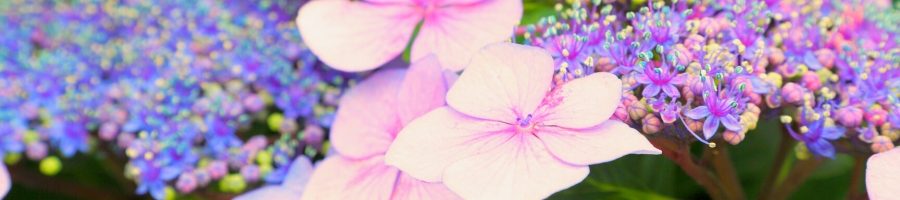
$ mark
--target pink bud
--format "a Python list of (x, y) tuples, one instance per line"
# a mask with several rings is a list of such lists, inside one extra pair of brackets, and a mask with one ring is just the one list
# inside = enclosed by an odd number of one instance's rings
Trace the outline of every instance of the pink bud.
[(209, 171), (210, 178), (215, 179), (219, 179), (225, 176), (228, 172), (228, 170), (225, 162), (220, 161), (216, 160), (217, 161), (211, 161), (207, 167), (208, 173)]
[(284, 121), (283, 119), (279, 130), (279, 132), (285, 134), (293, 134), (295, 133), (299, 130), (299, 126), (295, 120), (291, 119), (285, 119)]
[(802, 76), (800, 82), (803, 85), (807, 87), (807, 89), (812, 90), (810, 91), (815, 91), (821, 88), (822, 87), (822, 83), (820, 78), (818, 74), (812, 71), (806, 71)]
[(175, 185), (176, 189), (180, 192), (185, 193), (189, 193), (196, 189), (198, 185), (198, 178), (193, 174), (195, 173), (182, 173), (179, 177)]
[(646, 107), (643, 102), (637, 101), (636, 101), (629, 106), (627, 110), (629, 115), (631, 119), (637, 121), (642, 119), (646, 114), (647, 116), (647, 111)]
[(47, 155), (48, 151), (48, 149), (47, 145), (41, 142), (32, 142), (26, 146), (25, 152), (27, 157), (32, 160), (36, 161), (44, 159)]
[(246, 165), (241, 168), (240, 173), (244, 179), (248, 182), (255, 182), (259, 180), (260, 176), (260, 172), (259, 168), (255, 165)]
[(871, 149), (874, 153), (878, 153), (885, 152), (894, 148), (895, 147), (893, 143), (889, 137), (885, 136), (875, 136), (873, 140), (872, 139)]
[(254, 113), (259, 111), (263, 109), (265, 105), (263, 101), (258, 95), (254, 94), (250, 94), (244, 98), (242, 102), (244, 107), (246, 108), (248, 112)]
[(134, 134), (135, 133), (122, 133), (118, 135), (117, 140), (117, 144), (121, 147), (127, 147), (131, 145), (135, 139), (136, 138)]
[(843, 107), (837, 110), (836, 117), (838, 122), (840, 122), (843, 126), (848, 127), (858, 127), (861, 123), (863, 115), (863, 111), (856, 107), (851, 107)]
[(267, 143), (267, 140), (265, 136), (261, 135), (257, 135), (252, 137), (246, 142), (242, 148), (242, 149), (246, 151), (255, 152), (261, 150), (266, 147)]
[(741, 91), (744, 96), (752, 94), (753, 89), (752, 82), (745, 76), (739, 76), (734, 79), (733, 78), (732, 85), (734, 86), (738, 86), (742, 84), (746, 85), (745, 86), (745, 88)]
[(836, 54), (832, 50), (827, 48), (823, 48), (818, 50), (814, 52), (814, 54), (819, 62), (825, 67), (829, 69), (831, 69), (834, 65), (836, 58)]
[(196, 178), (197, 178), (197, 182), (199, 186), (205, 186), (209, 183), (210, 183), (212, 179), (210, 174), (208, 170), (204, 169), (195, 169), (193, 173)]
[(308, 124), (304, 130), (303, 133), (303, 139), (306, 144), (307, 145), (311, 146), (317, 150), (320, 151), (322, 150), (322, 143), (324, 139), (325, 134), (323, 129), (320, 127), (314, 124)]
[(689, 89), (694, 92), (695, 95), (700, 95), (700, 92), (704, 91), (704, 83), (700, 80), (700, 76), (690, 75), (688, 75), (685, 85), (686, 88), (691, 87)]
[(801, 105), (802, 103), (803, 97), (805, 93), (803, 88), (795, 83), (789, 82), (790, 83), (786, 83), (782, 89), (782, 96), (785, 101), (785, 102), (796, 105)]
[(598, 72), (610, 72), (614, 70), (617, 66), (610, 57), (600, 57), (597, 61), (596, 65), (595, 66), (595, 70)]
[(737, 145), (739, 143), (744, 139), (745, 135), (745, 133), (730, 131), (731, 130), (726, 130), (723, 134), (723, 139), (733, 145)]
[(747, 95), (747, 98), (749, 98), (749, 102), (748, 100), (749, 105), (757, 104), (757, 105), (762, 103), (762, 96), (759, 94), (753, 93), (751, 93)]
[(118, 133), (119, 129), (118, 125), (114, 123), (110, 122), (104, 122), (100, 127), (98, 131), (98, 135), (101, 139), (105, 141), (109, 141), (113, 140)]
[(630, 93), (623, 93), (622, 96), (621, 102), (622, 102), (625, 107), (626, 105), (626, 107), (634, 102), (638, 101), (637, 97)]
[(654, 115), (647, 115), (643, 118), (642, 122), (643, 126), (642, 129), (644, 134), (654, 134), (659, 132), (661, 128), (661, 122), (659, 118)]
[(868, 122), (872, 123), (877, 126), (880, 126), (886, 122), (887, 118), (888, 112), (884, 110), (880, 107), (876, 106), (876, 107), (869, 109), (869, 111), (865, 114), (865, 118)]
[(769, 49), (768, 47), (768, 60), (771, 64), (775, 65), (779, 65), (783, 63), (785, 59), (785, 56), (783, 51), (779, 48), (774, 47), (770, 47)]
[(704, 121), (696, 120), (691, 119), (686, 117), (682, 117), (684, 118), (680, 118), (686, 123), (688, 127), (691, 131), (696, 132), (702, 131)]
[(697, 34), (691, 34), (686, 38), (684, 42), (684, 46), (689, 49), (693, 48), (695, 46), (699, 46), (701, 47), (705, 45), (705, 41), (704, 37)]
[(610, 120), (614, 120), (623, 122), (628, 123), (629, 123), (628, 119), (629, 117), (627, 111), (627, 110), (624, 106), (624, 104), (620, 104), (617, 108), (616, 110), (610, 118)]

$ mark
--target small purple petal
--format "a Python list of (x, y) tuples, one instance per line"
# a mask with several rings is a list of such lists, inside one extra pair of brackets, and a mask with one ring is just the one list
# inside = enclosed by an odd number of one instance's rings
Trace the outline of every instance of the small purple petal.
[(635, 81), (642, 84), (649, 84), (652, 82), (650, 78), (648, 76), (644, 74), (638, 73), (639, 74), (635, 74), (634, 77)]
[(703, 129), (704, 135), (707, 140), (711, 138), (716, 132), (719, 126), (719, 118), (714, 116), (709, 116), (704, 123)]
[(832, 144), (830, 143), (826, 140), (822, 139), (806, 143), (807, 147), (809, 150), (817, 155), (833, 159), (835, 158), (835, 150)]
[(680, 74), (672, 78), (669, 82), (670, 84), (679, 85), (683, 84), (686, 80), (687, 78), (687, 74)]
[(667, 95), (671, 97), (676, 98), (680, 97), (680, 93), (677, 89), (676, 87), (671, 84), (667, 84), (662, 87), (663, 90), (666, 94)]
[(653, 84), (648, 84), (644, 89), (643, 93), (642, 93), (644, 97), (648, 97), (655, 96), (660, 92), (661, 88), (657, 85)]
[(729, 130), (736, 132), (740, 132), (742, 129), (742, 127), (740, 125), (738, 120), (732, 115), (726, 115), (721, 121), (724, 126)]
[(685, 115), (690, 118), (696, 120), (698, 120), (711, 114), (707, 106), (699, 106), (689, 111), (685, 112)]

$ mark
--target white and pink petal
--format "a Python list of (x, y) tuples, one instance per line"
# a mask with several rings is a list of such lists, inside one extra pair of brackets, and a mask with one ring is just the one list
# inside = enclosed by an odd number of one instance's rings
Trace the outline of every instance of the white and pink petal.
[(900, 148), (893, 148), (895, 149), (885, 152), (876, 154), (870, 157), (867, 163), (866, 176), (866, 187), (869, 198), (874, 200), (889, 199), (895, 199), (900, 197)]
[(544, 49), (509, 43), (502, 42), (491, 44), (481, 49), (473, 56), (468, 68), (459, 78), (450, 89), (447, 94), (447, 103), (457, 111), (473, 117), (505, 122), (512, 124), (518, 119), (534, 112), (549, 89), (553, 71), (553, 59)]
[(515, 134), (515, 126), (498, 122), (479, 119), (458, 112), (446, 106), (434, 110), (411, 122), (400, 132), (388, 151), (385, 160), (386, 164), (400, 169), (411, 176), (427, 182), (441, 182), (445, 168), (458, 160), (492, 150), (506, 141)]
[(390, 198), (398, 176), (401, 172), (395, 168), (384, 165), (383, 156), (375, 156), (371, 158), (362, 160), (354, 160), (338, 155), (334, 155), (327, 158), (318, 164), (305, 191), (301, 199), (313, 200), (320, 199), (357, 199), (363, 197), (374, 199), (388, 199)]
[(656, 148), (641, 134), (636, 130), (619, 121), (609, 120), (602, 123), (598, 126), (582, 129), (570, 129), (551, 127), (540, 129), (539, 135), (540, 139), (550, 152), (553, 155), (563, 161), (575, 165), (587, 165), (608, 162), (629, 154), (659, 154), (662, 152)]
[(539, 139), (529, 134), (516, 134), (505, 142), (490, 150), (455, 162), (446, 169), (443, 180), (445, 185), (464, 199), (543, 199), (558, 191), (568, 188), (582, 181), (589, 173), (588, 167), (572, 165), (558, 160), (550, 154)]
[(612, 116), (620, 102), (622, 95), (622, 83), (615, 75), (605, 72), (601, 72), (582, 78), (576, 79), (556, 87), (553, 91), (549, 92), (542, 102), (536, 113), (537, 119), (547, 125), (558, 126), (568, 128), (586, 128), (598, 125)]
[(415, 27), (424, 16), (412, 6), (401, 4), (389, 4), (359, 1), (337, 0), (319, 0), (309, 2), (300, 9), (297, 19), (298, 27), (305, 43), (318, 58), (329, 66), (339, 70), (352, 72), (370, 70), (378, 67), (396, 57), (402, 52), (409, 42)]
[(398, 89), (405, 74), (405, 70), (397, 69), (386, 69), (378, 72), (351, 88), (341, 97), (340, 106), (336, 113), (335, 118), (330, 135), (330, 139), (334, 147), (341, 155), (351, 158), (361, 159), (386, 152), (400, 127), (400, 122), (396, 110)]
[(472, 55), (481, 48), (491, 43), (504, 41), (512, 37), (514, 28), (519, 22), (522, 16), (523, 9), (521, 0), (485, 0), (481, 1), (463, 0), (436, 2), (442, 5), (426, 16), (411, 49), (411, 59), (416, 60), (432, 53), (436, 55), (444, 68), (456, 71), (466, 68)]

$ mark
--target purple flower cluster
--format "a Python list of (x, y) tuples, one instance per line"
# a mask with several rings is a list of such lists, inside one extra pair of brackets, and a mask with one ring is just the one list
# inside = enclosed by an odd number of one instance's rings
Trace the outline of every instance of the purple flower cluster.
[(860, 5), (845, 1), (828, 1), (818, 5), (805, 5), (789, 2), (735, 0), (694, 2), (674, 1), (669, 4), (650, 1), (636, 12), (623, 10), (619, 3), (603, 4), (595, 0), (587, 7), (576, 1), (569, 9), (557, 4), (558, 15), (547, 17), (526, 28), (524, 43), (545, 48), (553, 55), (557, 66), (557, 84), (597, 72), (611, 72), (622, 76), (625, 93), (620, 106), (612, 118), (629, 124), (648, 134), (688, 141), (695, 139), (714, 147), (708, 140), (718, 137), (734, 145), (741, 142), (748, 131), (754, 129), (760, 117), (770, 118), (780, 115), (790, 135), (801, 143), (802, 149), (820, 157), (834, 158), (835, 152), (877, 153), (891, 149), (900, 136), (900, 64), (900, 29), (887, 24), (896, 23), (900, 12), (892, 8)]
[[(127, 175), (138, 184), (137, 194), (149, 193), (156, 199), (163, 199), (170, 184), (184, 194), (230, 174), (236, 174), (248, 182), (263, 180), (280, 183), (278, 172), (285, 171), (296, 156), (315, 156), (323, 150), (323, 127), (330, 127), (339, 95), (362, 78), (364, 74), (339, 72), (326, 67), (304, 46), (294, 20), (302, 1), (192, 1), (166, 0), (150, 2), (136, 1), (107, 2), (103, 1), (13, 1), (11, 6), (1, 6), (0, 23), (3, 27), (0, 57), (0, 155), (25, 153), (30, 160), (41, 160), (57, 151), (65, 158), (78, 153), (89, 153), (103, 149), (129, 159)], [(268, 138), (250, 130), (251, 124), (267, 124), (275, 114), (280, 125), (272, 128), (275, 136)]]

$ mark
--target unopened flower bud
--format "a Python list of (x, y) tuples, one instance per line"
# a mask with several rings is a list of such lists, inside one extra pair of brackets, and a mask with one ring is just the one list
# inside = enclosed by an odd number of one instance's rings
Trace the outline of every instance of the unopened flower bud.
[(872, 123), (876, 126), (880, 126), (886, 123), (888, 112), (883, 109), (880, 106), (876, 105), (871, 108), (865, 114), (865, 118), (868, 122)]
[(662, 125), (660, 119), (654, 115), (650, 114), (651, 115), (646, 115), (643, 117), (642, 124), (643, 124), (642, 129), (644, 134), (654, 134), (659, 132), (661, 128)]
[(196, 189), (198, 185), (198, 181), (196, 176), (195, 176), (193, 172), (188, 172), (186, 173), (182, 173), (175, 184), (175, 187), (179, 192), (184, 193), (189, 193)]
[(801, 105), (803, 98), (805, 94), (804, 89), (800, 86), (794, 83), (786, 83), (782, 89), (782, 98), (783, 98), (785, 102), (796, 105)]
[(769, 47), (771, 48), (768, 48), (769, 53), (768, 56), (768, 60), (771, 64), (778, 65), (782, 64), (784, 62), (785, 58), (784, 52), (779, 48), (773, 47)]
[(846, 127), (857, 127), (861, 124), (863, 116), (863, 111), (856, 107), (846, 106), (848, 107), (843, 107), (837, 110), (836, 117), (837, 121), (841, 124)]
[(643, 102), (639, 101), (634, 101), (636, 102), (631, 103), (628, 108), (628, 113), (632, 120), (639, 121), (637, 120), (642, 120), (647, 113), (648, 112), (646, 106)]
[(728, 130), (726, 130), (722, 135), (724, 140), (733, 145), (737, 145), (739, 143), (744, 139), (745, 135), (745, 133), (740, 132), (736, 132)]
[(26, 146), (25, 153), (27, 157), (31, 160), (35, 160), (35, 161), (43, 159), (47, 156), (48, 150), (48, 149), (47, 145), (42, 142), (32, 142)]
[(219, 179), (226, 175), (228, 172), (227, 166), (225, 162), (216, 160), (217, 161), (211, 161), (207, 167), (208, 173), (209, 171), (210, 178), (215, 179)]
[(265, 105), (264, 101), (257, 95), (255, 94), (249, 94), (242, 100), (243, 106), (249, 112), (254, 113), (259, 111), (263, 109)]
[(892, 141), (889, 137), (885, 136), (875, 136), (873, 140), (872, 139), (871, 150), (875, 153), (880, 153), (885, 152), (894, 148), (894, 145)]
[(691, 119), (688, 117), (682, 117), (684, 118), (680, 118), (687, 124), (687, 129), (688, 127), (691, 131), (696, 132), (702, 131), (704, 121), (699, 120), (695, 120)]
[(623, 104), (620, 104), (616, 109), (612, 116), (611, 115), (610, 120), (614, 120), (623, 122), (627, 123), (629, 122), (628, 118), (629, 118), (627, 111)]
[(243, 178), (248, 182), (254, 182), (258, 181), (261, 175), (260, 174), (260, 169), (256, 165), (249, 165), (244, 166), (240, 169), (240, 173)]
[(814, 54), (819, 62), (825, 67), (830, 70), (834, 65), (836, 58), (836, 54), (830, 49), (826, 48), (822, 48), (814, 52)]
[(102, 124), (101, 125), (98, 131), (98, 135), (101, 139), (105, 141), (109, 141), (113, 140), (118, 133), (119, 129), (118, 125), (115, 123), (110, 122), (106, 122)]
[(819, 90), (822, 86), (822, 83), (817, 73), (816, 73), (812, 71), (806, 71), (802, 76), (800, 80), (800, 83), (805, 86), (810, 90), (813, 91)]

